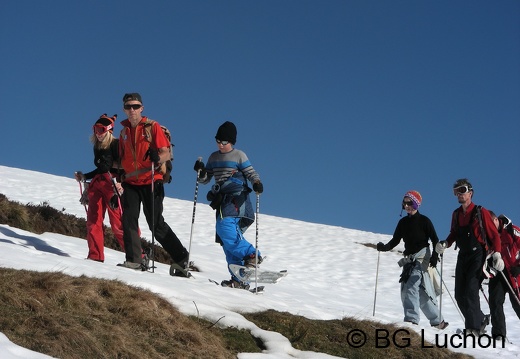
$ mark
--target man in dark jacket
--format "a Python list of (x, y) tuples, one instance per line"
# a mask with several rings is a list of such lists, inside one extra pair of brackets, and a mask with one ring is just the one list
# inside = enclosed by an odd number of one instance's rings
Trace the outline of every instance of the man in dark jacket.
[(479, 290), (483, 279), (483, 267), (487, 257), (491, 258), (493, 262), (492, 266), (500, 272), (505, 266), (500, 254), (501, 247), (499, 235), (488, 210), (472, 203), (473, 188), (470, 182), (464, 178), (456, 181), (453, 187), (453, 192), (461, 205), (453, 212), (450, 232), (446, 240), (438, 243), (435, 249), (441, 255), (445, 248), (450, 246), (455, 242), (459, 250), (455, 274), (455, 299), (465, 319), (465, 330), (466, 334), (478, 336), (484, 333), (484, 329), (489, 323), (489, 315), (484, 315), (480, 306)]

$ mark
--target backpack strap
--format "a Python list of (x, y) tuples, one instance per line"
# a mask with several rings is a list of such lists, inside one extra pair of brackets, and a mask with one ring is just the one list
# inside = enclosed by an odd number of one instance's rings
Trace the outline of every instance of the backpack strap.
[[(459, 230), (459, 213), (462, 209), (457, 209), (453, 212), (453, 216), (452, 219), (454, 224), (454, 228), (458, 234)], [(480, 205), (475, 205), (471, 213), (470, 217), (471, 219), (469, 224), (471, 227), (473, 220), (478, 220), (477, 218), (477, 214), (480, 215)], [(455, 241), (455, 249), (457, 249), (458, 245), (457, 241)], [(482, 225), (480, 225), (481, 227), (481, 232), (482, 230)]]
[(144, 124), (144, 129), (146, 136), (146, 140), (151, 144), (153, 141), (152, 130), (153, 124), (157, 121), (152, 120), (147, 118), (147, 119)]
[(486, 235), (485, 229), (484, 229), (482, 221), (482, 216), (481, 211), (482, 207), (483, 206), (480, 205), (476, 206), (476, 217), (477, 217), (481, 233), (481, 235), (485, 243), (486, 248), (486, 251), (490, 251), (493, 247), (489, 241)]

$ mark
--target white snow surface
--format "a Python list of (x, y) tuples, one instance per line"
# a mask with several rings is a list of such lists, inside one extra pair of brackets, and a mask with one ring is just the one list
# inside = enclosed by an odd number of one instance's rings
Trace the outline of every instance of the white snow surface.
[[(210, 283), (208, 279), (219, 281), (229, 278), (223, 251), (214, 241), (214, 212), (203, 199), (210, 186), (200, 186), (191, 246), (191, 258), (201, 270), (193, 279), (170, 277), (168, 266), (156, 262), (155, 273), (135, 271), (115, 266), (124, 261), (124, 253), (105, 248), (105, 263), (86, 260), (87, 244), (85, 240), (53, 233), (35, 234), (0, 224), (0, 267), (41, 271), (57, 271), (70, 275), (114, 279), (161, 294), (184, 314), (198, 316), (221, 325), (247, 329), (263, 340), (267, 348), (261, 353), (240, 353), (240, 359), (289, 358), (333, 358), (327, 354), (302, 351), (293, 348), (288, 339), (278, 333), (262, 330), (239, 313), (272, 309), (321, 320), (340, 319), (346, 316), (402, 325), (404, 330), (418, 332), (424, 339), (424, 350), (428, 350), (430, 345), (426, 341), (443, 345), (447, 343), (452, 350), (469, 354), (479, 358), (515, 358), (520, 356), (520, 348), (513, 343), (520, 343), (520, 323), (507, 298), (505, 306), (509, 343), (504, 347), (499, 343), (493, 348), (485, 337), (479, 343), (465, 342), (456, 334), (456, 330), (464, 327), (464, 322), (453, 300), (454, 273), (457, 251), (446, 250), (443, 266), (443, 278), (447, 286), (443, 296), (442, 314), (451, 325), (443, 331), (432, 328), (423, 315), (418, 327), (404, 324), (399, 285), (400, 269), (397, 264), (403, 247), (402, 243), (391, 252), (380, 253), (365, 245), (388, 241), (392, 236), (271, 216), (262, 213), (262, 196), (260, 196), (258, 227), (258, 247), (267, 258), (261, 268), (268, 270), (288, 269), (289, 275), (276, 284), (266, 284), (265, 293), (257, 295), (243, 290), (226, 288)], [(51, 207), (85, 218), (85, 208), (79, 204), (79, 184), (71, 178), (8, 167), (0, 166), (0, 193), (23, 204), (47, 202)], [(193, 202), (166, 197), (164, 201), (164, 217), (188, 249), (192, 224)], [(49, 358), (49, 356), (33, 352), (15, 345), (0, 333), (0, 349), (3, 358)], [(256, 238), (255, 223), (244, 235), (254, 246)], [(151, 235), (141, 213), (140, 226), (144, 237), (150, 239)], [(345, 332), (355, 346), (361, 343), (362, 336)], [(309, 202), (309, 206), (322, 206), (326, 210), (326, 196), (318, 200)], [(175, 183), (165, 185), (167, 195), (175, 196)], [(481, 294), (481, 305), (485, 313), (489, 312), (487, 300)], [(367, 341), (363, 345), (380, 348), (385, 341), (374, 343)], [(449, 226), (450, 213), (446, 214), (447, 223), (435, 223), (436, 226)], [(396, 225), (399, 219), (392, 207), (387, 214), (395, 217)], [(389, 343), (398, 346), (407, 343)], [(487, 285), (483, 286), (487, 297)]]

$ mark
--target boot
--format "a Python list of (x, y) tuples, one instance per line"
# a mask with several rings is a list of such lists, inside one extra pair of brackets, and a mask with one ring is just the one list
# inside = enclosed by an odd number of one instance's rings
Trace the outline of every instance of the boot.
[(242, 289), (244, 289), (248, 290), (250, 286), (246, 283), (242, 283), (232, 278), (231, 280), (225, 280), (221, 282), (221, 286), (226, 287)]
[(263, 260), (262, 256), (258, 255), (258, 259), (257, 263), (255, 259), (257, 254), (253, 253), (244, 258), (244, 266), (250, 268), (255, 268), (255, 264), (259, 265), (261, 264)]

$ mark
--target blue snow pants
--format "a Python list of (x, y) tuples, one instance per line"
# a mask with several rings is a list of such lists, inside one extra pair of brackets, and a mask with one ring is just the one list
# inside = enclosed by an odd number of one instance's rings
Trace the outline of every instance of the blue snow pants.
[(420, 319), (420, 311), (422, 311), (427, 318), (432, 326), (440, 324), (444, 319), (439, 315), (439, 310), (435, 293), (431, 279), (427, 271), (430, 255), (429, 247), (426, 247), (410, 257), (416, 260), (409, 279), (405, 283), (401, 283), (401, 297), (404, 313), (404, 321), (411, 322), (418, 324)]
[(240, 227), (240, 217), (222, 217), (224, 218), (217, 217), (216, 224), (216, 234), (220, 237), (228, 266), (228, 269), (233, 279), (239, 281), (229, 269), (230, 264), (244, 265), (244, 258), (256, 252), (255, 247), (246, 240)]

